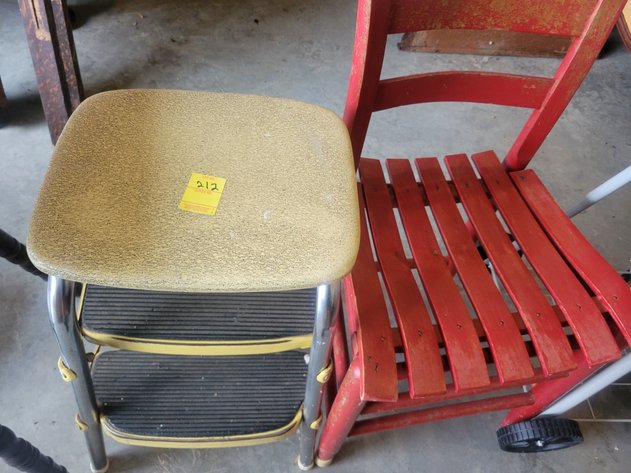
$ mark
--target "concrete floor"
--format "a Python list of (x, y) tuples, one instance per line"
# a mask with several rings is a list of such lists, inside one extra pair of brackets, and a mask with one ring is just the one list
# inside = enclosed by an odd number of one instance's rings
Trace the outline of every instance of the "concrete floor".
[[(323, 105), (341, 114), (349, 71), (354, 29), (355, 2), (351, 0), (285, 0), (203, 1), (130, 0), (123, 2), (74, 2), (81, 26), (75, 32), (79, 61), (87, 95), (115, 88), (167, 88), (243, 92), (294, 98)], [(494, 434), (503, 414), (494, 413), (353, 439), (345, 445), (329, 472), (443, 471), (496, 472), (628, 472), (631, 461), (631, 424), (622, 422), (583, 422), (584, 445), (571, 449), (547, 454), (506, 454), (498, 450)], [(75, 407), (70, 387), (61, 381), (55, 366), (58, 351), (46, 318), (45, 283), (0, 260), (0, 420), (74, 472), (89, 471), (83, 439), (74, 426)], [(562, 205), (568, 206), (602, 180), (631, 164), (631, 54), (616, 44), (611, 52), (596, 63), (583, 86), (539, 152), (533, 164)], [(38, 98), (35, 80), (16, 0), (0, 0), (0, 72), (11, 106), (8, 125), (0, 129), (0, 227), (24, 241), (31, 211), (52, 150)], [(364, 154), (373, 157), (439, 155), (495, 149), (500, 155), (505, 153), (528, 113), (523, 110), (447, 104), (413, 107), (397, 112), (384, 112), (373, 121)], [(295, 471), (296, 437), (277, 444), (242, 449), (195, 451), (156, 450), (123, 446), (107, 440), (112, 472), (152, 472)], [(586, 235), (618, 270), (628, 269), (631, 245), (631, 185), (575, 220)], [(467, 56), (427, 55), (398, 52), (395, 37), (389, 43), (385, 75), (450, 68), (505, 70), (543, 74), (552, 72), (558, 61)], [(617, 406), (625, 406), (630, 390), (617, 397)], [(9, 468), (0, 463), (0, 472)]]

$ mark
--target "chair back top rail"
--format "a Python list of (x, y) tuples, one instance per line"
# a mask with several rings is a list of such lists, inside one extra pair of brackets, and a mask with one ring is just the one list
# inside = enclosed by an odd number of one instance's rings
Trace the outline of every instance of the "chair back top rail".
[[(510, 170), (518, 170), (526, 167), (577, 90), (599, 53), (624, 5), (625, 0), (535, 0), (526, 3), (515, 1), (489, 2), (485, 0), (448, 0), (437, 2), (422, 0), (359, 0), (353, 60), (344, 116), (344, 120), (350, 132), (356, 164), (360, 157), (372, 112), (404, 105), (431, 102), (471, 102), (532, 108), (532, 112), (507, 155), (503, 164)], [(381, 80), (381, 74), (386, 42), (388, 34), (430, 29), (461, 29), (500, 30), (570, 36), (574, 39), (563, 60), (552, 78), (474, 71), (449, 71), (392, 78)]]
[(388, 32), (392, 34), (406, 32), (445, 29), (498, 30), (566, 36), (578, 36), (582, 32), (585, 21), (597, 6), (598, 0), (535, 0), (528, 2), (517, 0), (507, 0), (491, 2), (487, 0), (459, 0), (437, 1), (397, 0), (391, 2), (391, 6)]

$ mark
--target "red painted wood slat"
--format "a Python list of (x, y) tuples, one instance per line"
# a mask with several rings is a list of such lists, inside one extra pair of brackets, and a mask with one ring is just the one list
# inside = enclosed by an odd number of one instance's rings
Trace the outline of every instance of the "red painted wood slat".
[(532, 394), (528, 392), (474, 400), (435, 407), (430, 407), (425, 409), (356, 421), (348, 436), (363, 435), (379, 431), (383, 431), (451, 418), (473, 415), (492, 411), (509, 409), (533, 404), (535, 400)]
[[(527, 330), (523, 321), (517, 312), (511, 312), (510, 315), (520, 331), (522, 335), (527, 334)], [(481, 340), (486, 340), (486, 333), (482, 325), (478, 319), (474, 319), (473, 323), (478, 335)], [(564, 326), (568, 325), (563, 314), (557, 305), (550, 306), (551, 307), (560, 323)], [(400, 334), (397, 327), (393, 327), (392, 330), (393, 342), (396, 349), (401, 346)], [(602, 314), (603, 313), (607, 312), (604, 308), (599, 300), (594, 296), (592, 300)], [(439, 345), (440, 347), (444, 343), (442, 336), (438, 327), (434, 327), (436, 332)], [(619, 347), (627, 343), (617, 339)]]
[(362, 400), (379, 401), (396, 401), (398, 393), (396, 361), (389, 319), (373, 256), (363, 210), (365, 205), (360, 187), (358, 190), (360, 207), (362, 214), (360, 219), (361, 235), (361, 243), (357, 259), (350, 276), (345, 279), (345, 291), (347, 298), (347, 302), (356, 317), (358, 353), (362, 375), (360, 382), (360, 396)]
[(620, 357), (620, 351), (605, 321), (590, 297), (545, 234), (523, 200), (493, 151), (489, 151), (471, 156), (497, 207), (528, 260), (563, 312), (588, 360), (590, 366), (612, 361)]
[[(490, 381), (480, 343), (469, 313), (452, 278), (435, 238), (420, 195), (419, 189), (407, 160), (394, 160), (389, 162), (393, 184), (404, 226), (417, 268), (434, 314), (442, 332), (453, 378), (456, 389), (471, 389), (488, 385)], [(383, 192), (388, 192), (379, 163), (373, 164), (369, 170), (364, 168), (363, 161), (360, 168), (365, 185), (372, 183)], [(382, 249), (391, 252), (400, 248), (401, 254), (403, 250), (398, 240), (396, 248), (392, 244), (393, 239), (386, 240), (387, 236), (384, 231), (385, 221), (378, 226), (372, 225), (376, 244), (379, 238), (384, 238), (383, 244), (389, 244), (389, 248)], [(387, 228), (389, 232), (398, 232), (391, 208), (387, 205), (374, 211), (388, 214)], [(402, 337), (414, 338), (415, 333), (401, 326)], [(402, 293), (397, 297), (413, 302), (408, 294)], [(418, 300), (422, 300), (414, 282), (414, 292)], [(389, 276), (387, 268), (382, 264), (386, 281)], [(369, 199), (368, 208), (372, 223), (371, 204)], [(410, 271), (406, 269), (406, 276), (413, 281)]]
[(412, 397), (446, 392), (446, 387), (443, 368), (436, 337), (431, 320), (413, 276), (405, 258), (388, 192), (379, 160), (361, 158), (360, 171), (373, 239), (377, 255), (399, 327), (402, 339), (408, 371), (409, 390)]
[[(541, 107), (533, 112), (527, 120), (504, 160), (505, 167), (511, 171), (524, 169), (528, 164), (551, 130), (574, 95), (602, 49), (614, 26), (615, 22), (625, 4), (625, 0), (600, 0), (596, 2), (583, 2), (579, 0), (583, 7), (591, 10), (582, 32), (571, 44), (565, 57), (554, 75), (555, 81)], [(576, 20), (581, 21), (579, 16), (574, 15), (577, 11), (568, 5), (562, 7), (562, 11), (574, 13), (569, 15), (560, 15), (551, 7), (550, 2), (546, 1), (539, 4), (558, 19), (572, 16)]]
[(439, 72), (392, 78), (380, 81), (375, 104), (374, 111), (378, 111), (406, 105), (428, 102), (437, 102), (448, 101), (486, 103), (508, 106), (531, 108), (539, 108), (554, 81), (550, 78), (525, 76), (475, 71), (451, 71), (449, 72)]
[(358, 166), (365, 138), (368, 128), (381, 72), (387, 37), (387, 22), (381, 20), (389, 15), (390, 4), (385, 2), (358, 1), (351, 76), (348, 87), (343, 117), (344, 122), (349, 130), (354, 156), (355, 165)]
[(548, 302), (516, 251), (496, 216), (493, 208), (467, 159), (460, 154), (444, 158), (449, 172), (458, 191), (463, 205), (497, 273), (525, 323), (537, 352), (544, 373), (551, 374), (572, 370), (576, 367), (571, 348), (563, 330)]
[[(473, 396), (505, 390), (511, 388), (518, 388), (523, 386), (522, 382), (501, 383), (497, 377), (491, 376), (491, 384), (481, 388), (465, 391), (458, 391), (454, 389), (453, 385), (448, 385), (447, 392), (441, 395), (429, 396), (418, 399), (411, 399), (408, 393), (400, 393), (399, 398), (396, 403), (372, 402), (367, 403), (362, 411), (362, 415), (367, 415), (393, 413), (397, 411), (423, 407), (429, 404), (455, 400), (464, 400)], [(538, 368), (533, 377), (528, 380), (528, 384), (534, 384), (553, 379), (567, 379), (566, 375), (559, 375), (555, 378), (546, 377)]]
[(502, 382), (529, 378), (534, 374), (529, 357), (518, 327), (486, 268), (459, 212), (437, 159), (418, 159), (416, 163), (435, 219), (451, 258), (480, 321), (487, 335), (488, 342), (494, 356), (499, 377)]
[[(485, 29), (554, 34), (562, 36), (575, 36), (581, 32), (585, 22), (597, 3), (595, 0), (553, 0), (526, 2), (518, 0), (504, 0), (500, 2), (490, 2), (486, 0), (448, 1), (439, 1), (398, 0), (392, 2), (389, 30), (391, 34), (413, 31), (422, 31), (438, 29)], [(571, 14), (562, 14), (558, 12), (571, 12)]]
[(627, 342), (631, 345), (631, 292), (628, 285), (611, 266), (603, 256), (598, 253), (561, 209), (535, 173), (531, 169), (520, 172), (512, 173), (511, 177), (531, 210), (559, 250), (594, 292), (603, 306), (608, 311), (619, 327)]

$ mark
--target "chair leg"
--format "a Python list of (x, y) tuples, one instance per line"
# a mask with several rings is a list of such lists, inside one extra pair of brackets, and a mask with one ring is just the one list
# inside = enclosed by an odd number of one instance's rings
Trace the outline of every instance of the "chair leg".
[(350, 366), (339, 389), (330, 411), (321, 436), (316, 460), (316, 464), (320, 467), (328, 466), (332, 461), (334, 456), (340, 449), (343, 443), (346, 439), (357, 418), (365, 406), (366, 402), (361, 400), (360, 395), (360, 371), (358, 359), (355, 359)]
[(77, 421), (86, 438), (93, 472), (105, 472), (108, 467), (108, 460), (106, 454), (94, 390), (84, 347), (77, 325), (74, 305), (75, 291), (75, 283), (51, 276), (48, 281), (48, 307), (50, 319), (61, 351), (64, 371), (64, 379), (72, 382), (72, 386), (79, 411)]
[(587, 361), (582, 352), (577, 351), (574, 354), (577, 365), (576, 369), (570, 372), (568, 376), (538, 383), (532, 387), (531, 392), (535, 401), (533, 404), (511, 409), (503, 421), (501, 426), (504, 426), (530, 419), (544, 412), (546, 409), (572, 390), (598, 370), (601, 366), (589, 367)]
[(340, 313), (335, 321), (332, 332), (332, 339), (333, 375), (327, 384), (326, 391), (326, 395), (323, 402), (323, 409), (327, 416), (338, 390), (348, 369), (349, 364), (348, 355), (348, 349), (346, 341), (346, 332), (343, 318)]

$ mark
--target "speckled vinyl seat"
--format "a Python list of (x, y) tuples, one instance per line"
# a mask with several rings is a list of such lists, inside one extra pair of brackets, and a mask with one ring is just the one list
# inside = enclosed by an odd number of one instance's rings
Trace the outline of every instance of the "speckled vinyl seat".
[[(71, 334), (67, 343), (63, 339), (59, 313), (66, 305), (49, 307), (62, 351), (61, 368), (73, 382), (80, 409), (79, 424), (87, 429), (94, 470), (105, 468), (105, 458), (89, 431), (100, 429), (85, 419), (98, 410), (107, 432), (123, 442), (147, 445), (188, 446), (224, 446), (267, 442), (288, 435), (299, 426), (306, 385), (314, 395), (305, 399), (305, 423), (317, 421), (323, 379), (327, 376), (329, 328), (336, 313), (340, 279), (351, 271), (359, 246), (359, 216), (352, 151), (346, 127), (336, 115), (320, 107), (295, 101), (247, 95), (158, 90), (129, 90), (101, 93), (86, 100), (74, 113), (60, 137), (34, 211), (28, 239), (28, 253), (37, 267), (51, 276), (48, 299), (70, 300), (74, 281), (82, 285), (77, 331), (92, 341), (124, 350), (107, 351), (93, 362), (91, 377)], [(323, 352), (312, 352), (308, 368), (302, 353), (288, 350), (309, 349), (317, 337), (324, 337)], [(93, 377), (98, 405), (82, 407), (82, 392), (90, 392)], [(313, 440), (307, 440), (303, 452), (313, 451)], [(155, 393), (150, 401), (141, 395), (146, 389)], [(213, 395), (201, 399), (195, 393), (212, 391)], [(208, 401), (214, 396), (222, 397), (218, 405)], [(308, 467), (309, 452), (301, 460)]]

